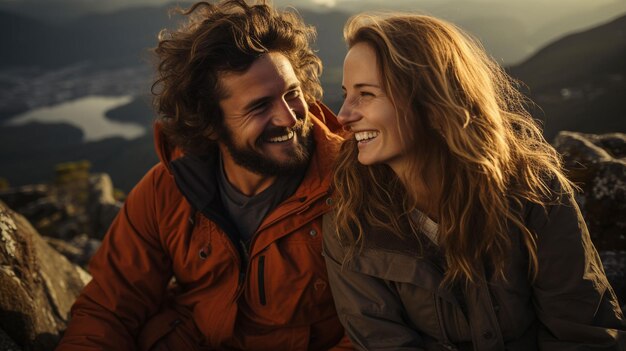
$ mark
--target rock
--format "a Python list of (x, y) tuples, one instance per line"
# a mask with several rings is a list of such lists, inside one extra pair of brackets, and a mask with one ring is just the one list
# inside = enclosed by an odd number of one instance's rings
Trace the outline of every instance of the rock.
[(21, 351), (21, 347), (20, 349), (15, 342), (7, 335), (5, 331), (0, 328), (0, 350), (7, 351)]
[(42, 184), (12, 188), (0, 191), (0, 200), (6, 201), (8, 206), (26, 217), (33, 226), (43, 235), (68, 241), (77, 236), (85, 234), (100, 241), (123, 204), (115, 199), (113, 184), (108, 174), (101, 174), (85, 174), (83, 178), (76, 179), (72, 178), (49, 185)]
[(626, 251), (601, 251), (599, 252), (607, 277), (613, 288), (622, 306), (622, 310), (626, 312)]
[(601, 135), (597, 135), (568, 132), (559, 132), (553, 143), (555, 147), (563, 156), (565, 167), (571, 180), (581, 187), (582, 192), (576, 197), (589, 227), (590, 233), (595, 244), (599, 251), (608, 250), (615, 250), (622, 251), (626, 249), (626, 134), (616, 133)]
[(81, 227), (77, 220), (76, 208), (70, 204), (61, 202), (56, 195), (55, 186), (39, 184), (12, 188), (0, 192), (0, 200), (5, 202), (8, 207), (14, 210), (27, 218), (40, 234), (53, 237), (68, 239), (82, 232)]
[(37, 184), (33, 185), (29, 185), (12, 188), (8, 188), (0, 191), (0, 201), (3, 201), (8, 207), (20, 212), (22, 208), (41, 199), (49, 196), (49, 186), (45, 184)]
[(626, 311), (626, 134), (617, 133), (598, 135), (569, 132), (562, 131), (558, 134), (553, 143), (555, 147), (562, 155), (570, 179), (582, 189), (576, 198), (589, 228), (590, 234), (602, 260), (606, 274), (622, 305), (622, 309)]
[(102, 239), (116, 215), (123, 205), (114, 198), (114, 190), (110, 175), (102, 173), (100, 174), (92, 174), (89, 179), (89, 190), (87, 214), (90, 220), (90, 236), (97, 239)]
[(82, 288), (91, 277), (81, 268), (72, 264), (63, 256), (50, 247), (24, 217), (10, 210), (4, 203), (0, 202), (0, 312), (0, 327), (23, 351), (36, 350), (50, 350), (54, 348), (67, 324), (70, 308)]
[(99, 247), (101, 243), (101, 241), (87, 236), (85, 233), (80, 235), (76, 236), (69, 241), (48, 237), (44, 237), (47, 243), (57, 251), (65, 256), (69, 261), (86, 269), (91, 257)]

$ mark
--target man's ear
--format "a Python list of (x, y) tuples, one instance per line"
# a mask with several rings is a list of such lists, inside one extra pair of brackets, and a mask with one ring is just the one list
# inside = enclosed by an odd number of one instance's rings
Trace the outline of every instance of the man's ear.
[(217, 128), (207, 128), (204, 132), (203, 134), (206, 139), (216, 142), (219, 140), (220, 140), (220, 136), (219, 129)]
[(206, 138), (212, 141), (217, 142), (219, 139), (216, 131), (210, 131), (212, 132), (208, 132), (205, 134)]

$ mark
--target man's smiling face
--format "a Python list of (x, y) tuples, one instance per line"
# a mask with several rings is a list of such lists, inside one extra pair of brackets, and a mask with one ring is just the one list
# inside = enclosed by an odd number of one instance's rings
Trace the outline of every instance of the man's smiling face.
[(299, 81), (289, 60), (282, 54), (273, 52), (262, 55), (244, 72), (227, 72), (220, 76), (220, 84), (227, 96), (218, 102), (224, 116), (224, 133), (218, 140), (223, 157), (248, 170), (261, 175), (274, 175), (296, 171), (308, 165), (312, 148), (311, 123), (308, 117), (308, 106), (304, 100)]

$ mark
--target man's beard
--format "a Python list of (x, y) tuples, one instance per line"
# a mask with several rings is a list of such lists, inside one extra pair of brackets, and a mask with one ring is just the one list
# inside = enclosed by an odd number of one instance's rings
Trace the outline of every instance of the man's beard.
[[(254, 173), (267, 176), (272, 176), (297, 173), (308, 167), (309, 162), (314, 149), (314, 143), (312, 131), (312, 122), (307, 118), (300, 120), (293, 128), (269, 128), (263, 132), (256, 142), (258, 150), (245, 146), (239, 146), (233, 140), (237, 137), (232, 134), (231, 129), (225, 128), (221, 141), (226, 147), (232, 158), (238, 165), (243, 167)], [(294, 132), (298, 142), (295, 146), (287, 151), (288, 158), (284, 161), (280, 161), (275, 159), (270, 156), (258, 151), (263, 149), (262, 145), (264, 141), (273, 136), (283, 135), (290, 130)]]

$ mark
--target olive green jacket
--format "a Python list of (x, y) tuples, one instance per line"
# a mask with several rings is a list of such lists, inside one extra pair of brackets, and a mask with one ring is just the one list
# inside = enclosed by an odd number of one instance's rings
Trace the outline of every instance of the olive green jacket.
[[(380, 231), (369, 231), (365, 239), (365, 247), (350, 260), (345, 260), (347, 250), (337, 235), (324, 235), (324, 250), (331, 287), (340, 319), (354, 344), (359, 348), (369, 350), (610, 350), (626, 350), (626, 322), (616, 297), (604, 273), (600, 259), (590, 239), (587, 228), (575, 203), (568, 199), (565, 204), (543, 208), (536, 205), (525, 206), (526, 225), (536, 234), (539, 265), (538, 275), (534, 281), (528, 278), (528, 256), (519, 230), (511, 230), (513, 245), (505, 270), (506, 283), (482, 272), (483, 281), (467, 287), (463, 284), (456, 288), (440, 285), (443, 278), (443, 257), (438, 247), (423, 237), (411, 235), (398, 236)], [(333, 227), (332, 218), (326, 218), (326, 225)], [(420, 243), (423, 248), (421, 256), (418, 250)]]

